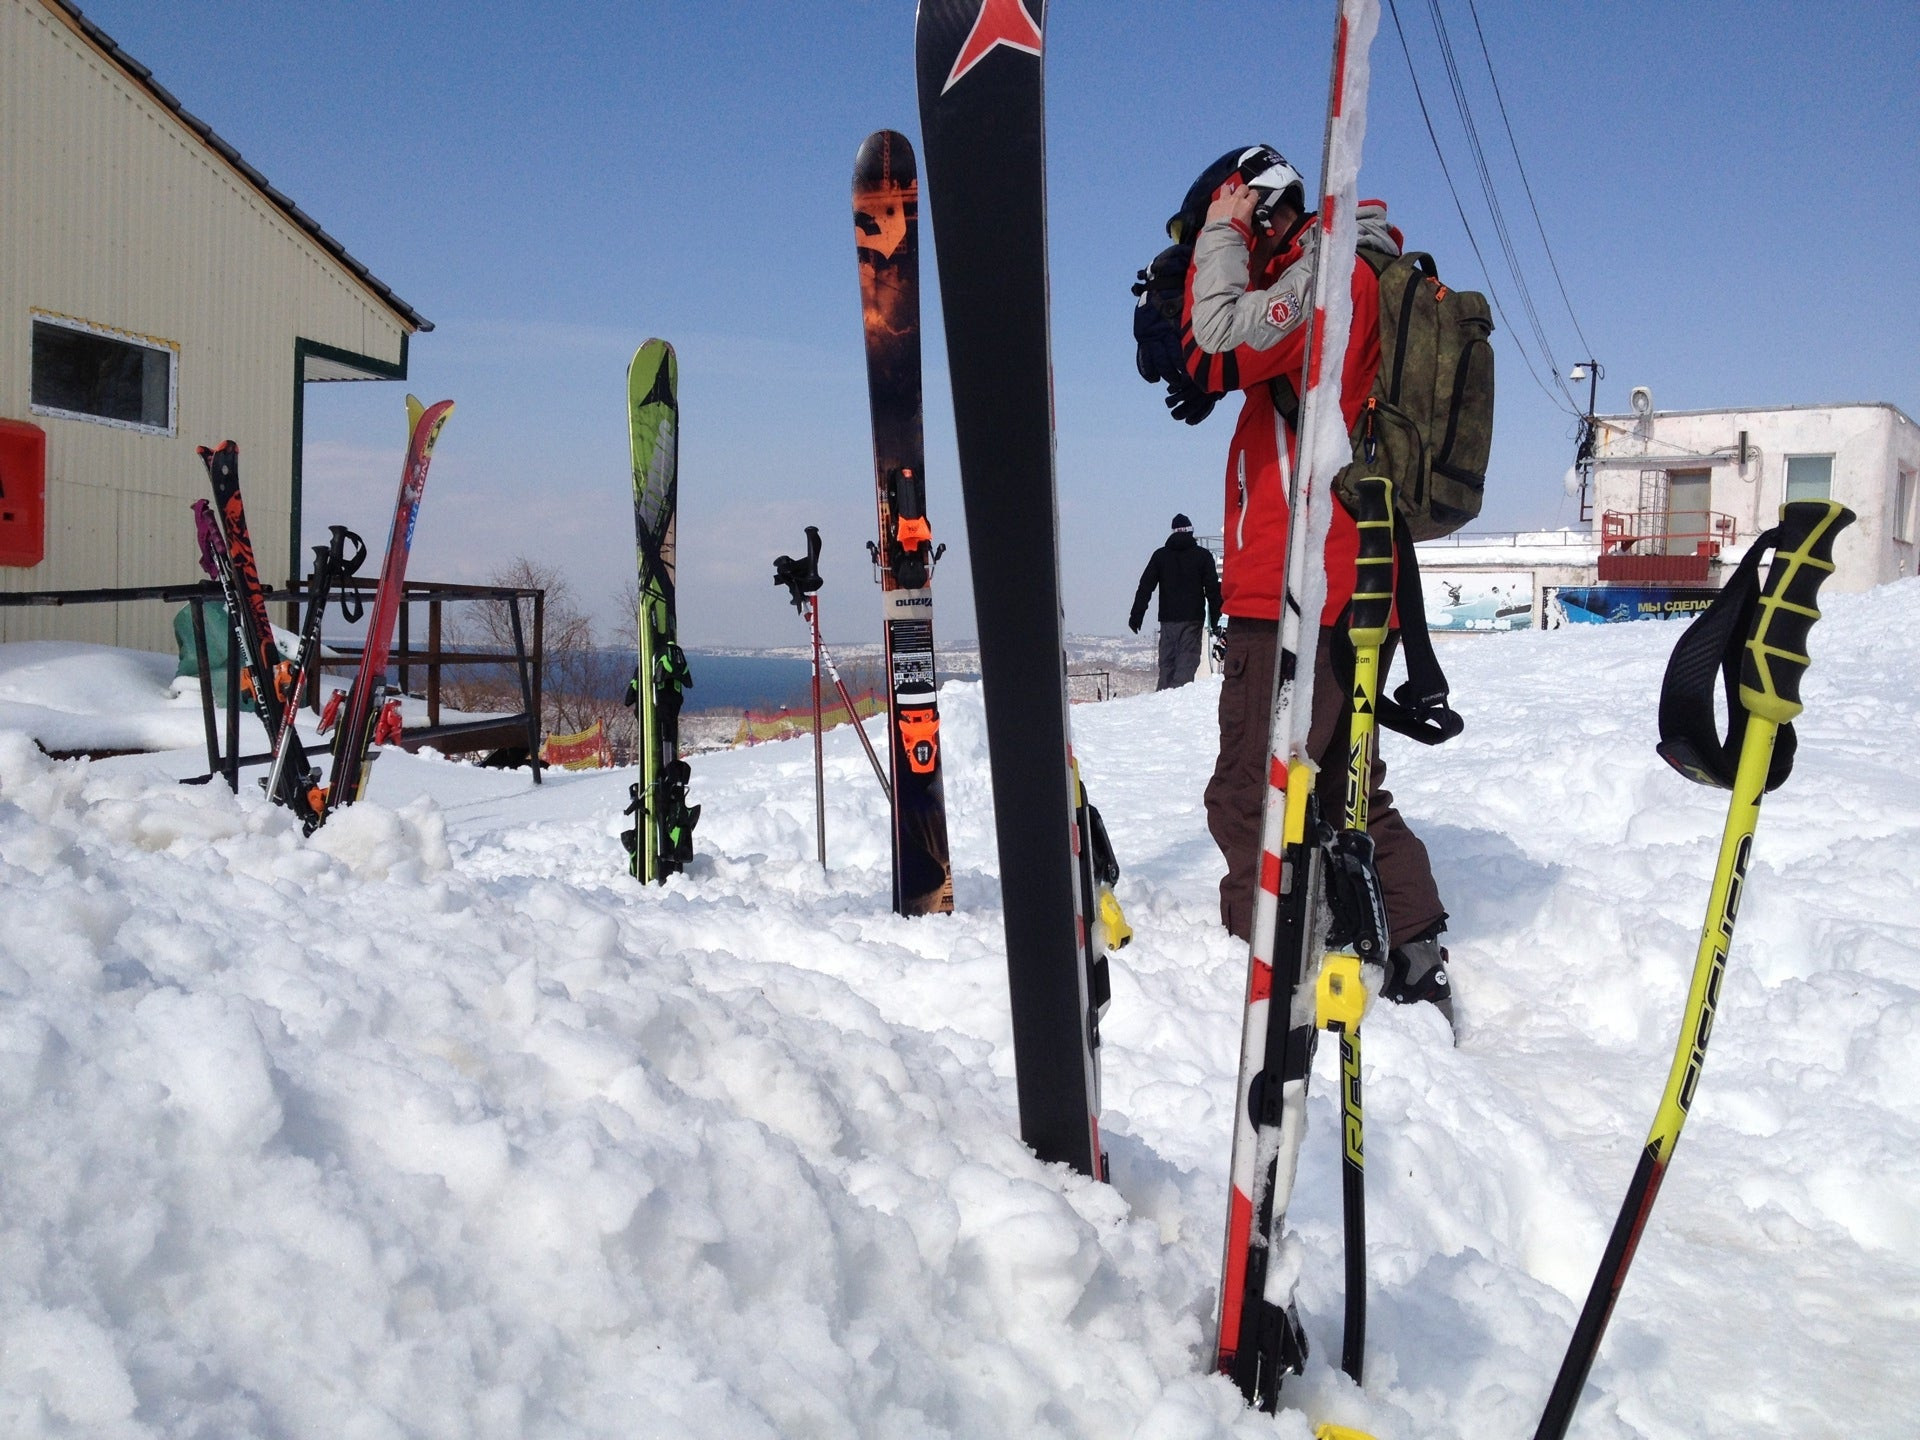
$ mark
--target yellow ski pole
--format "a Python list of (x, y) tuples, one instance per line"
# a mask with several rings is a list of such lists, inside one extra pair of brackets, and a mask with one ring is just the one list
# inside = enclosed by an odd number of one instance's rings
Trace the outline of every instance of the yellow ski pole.
[[(1817, 618), (1817, 591), (1833, 570), (1834, 537), (1856, 517), (1836, 501), (1795, 501), (1782, 507), (1780, 525), (1756, 540), (1740, 570), (1677, 647), (1662, 691), (1662, 755), (1700, 784), (1731, 785), (1732, 793), (1677, 1047), (1660, 1106), (1534, 1439), (1560, 1440), (1565, 1434), (1697, 1089), (1716, 1009), (1763, 793), (1785, 779), (1786, 764), (1776, 764), (1776, 747), (1784, 728), (1800, 713), (1799, 683), (1809, 662), (1806, 641)], [(1736, 765), (1730, 777), (1714, 736), (1711, 714), (1713, 673), (1722, 647), (1713, 641), (1716, 611), (1728, 625), (1749, 601), (1755, 611), (1748, 634), (1728, 631), (1724, 672), (1731, 679), (1737, 652), (1738, 688), (1727, 700), (1745, 716)], [(1774, 557), (1762, 594), (1750, 600), (1760, 554), (1770, 546)], [(1675, 726), (1705, 699), (1705, 741), (1698, 722), (1683, 736)], [(1698, 630), (1710, 645), (1688, 647)], [(1675, 706), (1676, 695), (1697, 703)]]
[(1342, 1175), (1346, 1302), (1341, 1367), (1358, 1385), (1362, 1378), (1366, 1318), (1365, 1197), (1360, 1024), (1368, 998), (1360, 974), (1361, 959), (1383, 962), (1387, 941), (1367, 832), (1381, 651), (1387, 638), (1393, 600), (1394, 547), (1390, 481), (1371, 476), (1355, 483), (1359, 542), (1354, 595), (1347, 615), (1355, 669), (1351, 680), (1344, 830), (1339, 855), (1342, 868), (1348, 856), (1365, 871), (1363, 892), (1374, 902), (1372, 932), (1348, 935), (1348, 947), (1325, 956), (1316, 986), (1316, 1023), (1339, 1035), (1343, 1150)]

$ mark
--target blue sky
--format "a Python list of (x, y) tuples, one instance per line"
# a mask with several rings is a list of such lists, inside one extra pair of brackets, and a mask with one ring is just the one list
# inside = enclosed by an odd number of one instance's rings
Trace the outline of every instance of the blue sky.
[[(802, 628), (771, 582), (771, 560), (817, 523), (825, 536), (823, 617), (830, 639), (877, 639), (878, 607), (863, 548), (873, 532), (871, 462), (847, 181), (860, 139), (881, 127), (919, 137), (907, 0), (411, 4), (92, 0), (86, 13), (437, 327), (414, 341), (410, 389), (460, 402), (442, 440), (415, 545), (417, 578), (479, 580), (520, 554), (563, 566), (586, 608), (611, 622), (633, 555), (623, 390), (626, 359), (648, 335), (673, 340), (682, 362), (681, 629), (691, 643), (788, 644)], [(1915, 266), (1920, 6), (1614, 3), (1573, 7), (1475, 0), (1496, 77), (1577, 322), (1606, 369), (1599, 408), (1623, 410), (1629, 386), (1650, 385), (1661, 408), (1885, 400), (1920, 416), (1920, 267)], [(1160, 226), (1200, 167), (1233, 144), (1270, 141), (1313, 179), (1319, 156), (1333, 7), (1329, 0), (1055, 0), (1048, 22), (1050, 245), (1063, 566), (1070, 631), (1119, 633), (1140, 568), (1178, 509), (1217, 529), (1231, 404), (1195, 430), (1172, 423), (1132, 368), (1128, 283), (1163, 242)], [(1363, 184), (1456, 286), (1486, 288), (1424, 127), (1389, 13), (1378, 37)], [(308, 528), (338, 520), (383, 535), (405, 436), (399, 385), (310, 388)], [(1529, 375), (1510, 329), (1501, 327), (1498, 420), (1484, 527), (1574, 524), (1562, 486), (1575, 428)], [(1561, 370), (1584, 357), (1508, 149), (1467, 0), (1440, 0), (1523, 272)], [(949, 553), (938, 577), (941, 634), (970, 637), (972, 617), (932, 254), (924, 255), (929, 510)], [(1518, 321), (1422, 0), (1399, 0), (1415, 66), (1498, 295)]]

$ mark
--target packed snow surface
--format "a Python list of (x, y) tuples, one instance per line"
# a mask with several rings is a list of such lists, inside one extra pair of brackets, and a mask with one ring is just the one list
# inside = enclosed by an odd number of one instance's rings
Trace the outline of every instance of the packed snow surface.
[[(1246, 955), (1216, 924), (1217, 856), (1202, 823), (1217, 684), (1074, 709), (1076, 745), (1126, 871), (1119, 889), (1137, 938), (1118, 958), (1104, 1057), (1111, 1186), (1041, 1165), (1018, 1143), (988, 771), (977, 685), (945, 687), (942, 736), (959, 910), (947, 919), (891, 915), (883, 801), (852, 734), (829, 737), (829, 868), (815, 863), (809, 742), (697, 757), (698, 860), (664, 887), (637, 887), (617, 841), (630, 776), (503, 773), (394, 752), (378, 760), (367, 797), (309, 839), (255, 791), (176, 783), (203, 768), (195, 711), (169, 754), (57, 763), (0, 723), (0, 1435), (388, 1440), (392, 1437), (1289, 1437), (1334, 1420), (1391, 1440), (1530, 1436), (1662, 1090), (1705, 904), (1726, 796), (1684, 783), (1652, 754), (1654, 700), (1676, 623), (1473, 637), (1443, 649), (1468, 732), (1436, 751), (1387, 740), (1395, 794), (1432, 849), (1449, 906), (1460, 1044), (1430, 1008), (1373, 1007), (1365, 1031), (1371, 1305), (1365, 1388), (1339, 1375), (1340, 1235), (1331, 1045), (1321, 1046), (1295, 1212), (1307, 1259), (1300, 1300), (1315, 1353), (1276, 1418), (1253, 1414), (1209, 1367)], [(1920, 1314), (1920, 1084), (1920, 580), (1833, 598), (1814, 635), (1797, 771), (1766, 803), (1700, 1095), (1620, 1300), (1573, 1430), (1586, 1440), (1911, 1436)], [(107, 653), (73, 650), (6, 670), (7, 699), (44, 712), (136, 714), (167, 681)]]

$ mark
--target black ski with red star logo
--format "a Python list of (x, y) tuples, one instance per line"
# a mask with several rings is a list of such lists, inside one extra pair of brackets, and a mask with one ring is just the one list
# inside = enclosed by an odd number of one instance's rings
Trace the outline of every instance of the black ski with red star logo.
[(920, 0), (916, 57), (928, 202), (935, 237), (979, 637), (1007, 946), (1021, 1135), (1041, 1158), (1100, 1176), (1098, 1024), (1106, 977), (1080, 881), (1081, 836), (1071, 760), (1058, 552), (1044, 208), (1043, 0)]
[(894, 909), (903, 915), (952, 912), (953, 895), (940, 756), (931, 582), (938, 556), (927, 515), (923, 462), (922, 393), (917, 223), (918, 189), (914, 152), (904, 135), (882, 130), (864, 141), (855, 163), (852, 193), (874, 441), (879, 540), (871, 549), (882, 591), (889, 715)]

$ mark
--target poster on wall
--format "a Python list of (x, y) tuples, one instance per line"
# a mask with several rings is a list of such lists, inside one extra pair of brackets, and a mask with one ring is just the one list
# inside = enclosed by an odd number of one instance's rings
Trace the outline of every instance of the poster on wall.
[(1422, 567), (1420, 577), (1429, 629), (1434, 632), (1481, 632), (1521, 630), (1533, 628), (1534, 589), (1531, 571), (1447, 571)]
[(1719, 591), (1697, 587), (1609, 585), (1584, 587), (1548, 587), (1544, 592), (1545, 623), (1549, 629), (1576, 623), (1617, 623), (1644, 620), (1690, 618), (1709, 606)]

